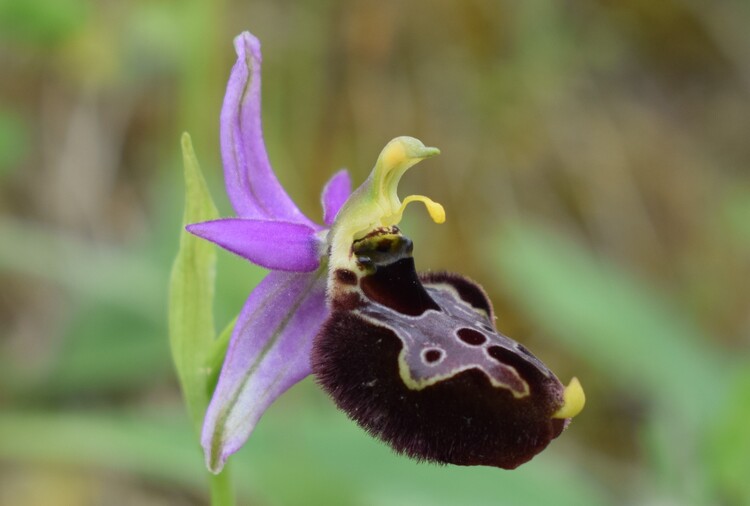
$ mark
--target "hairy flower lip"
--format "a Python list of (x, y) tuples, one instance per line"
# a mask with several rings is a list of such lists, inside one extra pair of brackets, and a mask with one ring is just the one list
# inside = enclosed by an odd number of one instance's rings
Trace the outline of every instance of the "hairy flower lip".
[[(512, 469), (531, 459), (561, 433), (569, 421), (550, 416), (561, 408), (565, 394), (561, 383), (542, 362), (494, 328), (491, 303), (481, 287), (458, 275), (445, 273), (418, 276), (410, 252), (411, 240), (399, 234), (397, 227), (381, 227), (352, 244), (356, 259), (364, 258), (360, 272), (337, 270), (333, 286), (329, 285), (332, 313), (313, 345), (313, 368), (317, 380), (342, 410), (368, 432), (386, 442), (396, 451), (416, 459), (456, 465), (486, 465)], [(482, 335), (480, 341), (467, 341), (460, 337), (460, 329)]]
[[(566, 388), (551, 370), (523, 347), (494, 328), (491, 303), (482, 289), (453, 275), (427, 288), (416, 273), (411, 252), (412, 242), (401, 234), (396, 224), (409, 198), (399, 201), (395, 190), (400, 176), (417, 161), (408, 158), (402, 137), (387, 144), (367, 181), (354, 192), (337, 217), (328, 240), (332, 243), (328, 290), (332, 312), (313, 346), (313, 369), (318, 380), (340, 408), (367, 431), (391, 445), (394, 450), (420, 460), (463, 465), (490, 465), (512, 470), (543, 450), (582, 409), (585, 399), (581, 385), (575, 377)], [(465, 416), (476, 421), (493, 441), (472, 438), (461, 423)], [(461, 306), (461, 290), (474, 293), (462, 302), (474, 301), (473, 314)], [(441, 413), (435, 404), (444, 401), (453, 407), (454, 413)], [(357, 352), (357, 347), (366, 347), (366, 353)], [(481, 337), (471, 343), (470, 336)], [(378, 347), (388, 340), (396, 342)]]

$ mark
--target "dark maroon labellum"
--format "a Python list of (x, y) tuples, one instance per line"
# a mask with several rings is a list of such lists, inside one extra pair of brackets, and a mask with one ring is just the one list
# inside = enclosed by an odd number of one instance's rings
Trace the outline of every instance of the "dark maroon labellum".
[(330, 394), (338, 406), (368, 432), (388, 443), (395, 451), (419, 460), (462, 465), (485, 465), (511, 469), (531, 459), (563, 431), (566, 420), (551, 417), (563, 403), (563, 386), (549, 369), (523, 347), (495, 330), (492, 306), (481, 287), (459, 275), (445, 273), (417, 275), (411, 253), (412, 243), (395, 228), (373, 233), (352, 246), (357, 259), (357, 272), (346, 270), (334, 273), (331, 294), (332, 313), (313, 343), (313, 369), (319, 383)]

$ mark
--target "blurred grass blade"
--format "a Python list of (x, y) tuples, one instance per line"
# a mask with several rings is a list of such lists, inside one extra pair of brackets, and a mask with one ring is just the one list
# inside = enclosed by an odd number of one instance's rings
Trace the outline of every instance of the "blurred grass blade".
[[(195, 438), (191, 427), (178, 417), (172, 408), (161, 406), (158, 413), (144, 411), (116, 412), (93, 411), (77, 412), (22, 412), (7, 410), (0, 412), (0, 461), (21, 465), (47, 466), (52, 465), (86, 469), (96, 481), (96, 473), (114, 470), (131, 474), (160, 485), (173, 484), (199, 494), (205, 494), (208, 482), (216, 477), (207, 473), (201, 458), (197, 457), (194, 444)], [(240, 495), (255, 502), (266, 503), (253, 495), (259, 490), (253, 469), (243, 461), (231, 464), (244, 478), (237, 486)]]
[[(181, 234), (179, 251), (173, 266), (170, 283), (169, 306), (169, 329), (172, 354), (190, 416), (198, 433), (210, 395), (206, 387), (211, 372), (207, 366), (207, 361), (212, 355), (215, 335), (212, 306), (214, 296), (216, 253), (213, 245), (189, 234), (183, 230)], [(182, 138), (186, 195), (183, 225), (218, 218), (218, 213), (210, 195), (193, 150), (190, 137), (186, 132)]]
[[(725, 370), (732, 367), (731, 361), (709, 345), (710, 340), (691, 324), (688, 317), (679, 313), (651, 288), (642, 284), (633, 276), (593, 256), (571, 242), (534, 225), (524, 222), (507, 227), (506, 233), (489, 249), (496, 253), (495, 264), (499, 266), (501, 283), (509, 295), (550, 335), (563, 341), (565, 346), (576, 352), (596, 368), (626, 385), (650, 394), (660, 405), (673, 408), (692, 422), (708, 420), (720, 401), (726, 380)], [(587, 379), (583, 376), (582, 381), (585, 389)]]
[(200, 458), (196, 458), (194, 446), (190, 444), (192, 434), (186, 423), (175, 416), (174, 410), (168, 409), (170, 416), (155, 417), (141, 412), (136, 413), (91, 411), (74, 413), (48, 412), (20, 412), (7, 410), (0, 413), (0, 459), (12, 462), (16, 465), (38, 462), (57, 465), (124, 471), (153, 480), (181, 484), (199, 492), (207, 482), (207, 477)]
[[(391, 506), (396, 505), (451, 506), (455, 505), (488, 506), (518, 505), (593, 506), (613, 504), (608, 495), (589, 473), (563, 453), (548, 452), (511, 473), (485, 467), (434, 466), (395, 456), (388, 447), (367, 436), (344, 416), (331, 410), (300, 409), (300, 402), (282, 396), (279, 405), (267, 413), (268, 423), (258, 425), (258, 436), (250, 439), (251, 451), (237, 453), (231, 462), (232, 472), (243, 478), (235, 480), (238, 493), (244, 504), (270, 504), (282, 506), (351, 505)], [(93, 477), (113, 471), (126, 472), (162, 487), (174, 484), (196, 494), (204, 494), (208, 476), (191, 443), (192, 429), (169, 407), (159, 406), (158, 413), (146, 411), (22, 412), (7, 410), (0, 412), (0, 461), (19, 466), (43, 466), (54, 465), (82, 469)], [(302, 404), (304, 408), (313, 408), (322, 398)], [(310, 391), (314, 391), (311, 379), (306, 381)], [(226, 471), (213, 478), (220, 479)]]
[(100, 303), (106, 303), (128, 310), (152, 321), (163, 322), (165, 277), (159, 265), (152, 262), (139, 252), (85, 239), (77, 235), (31, 221), (0, 217), (0, 272), (6, 271), (29, 276), (56, 283), (75, 297), (84, 297)]
[(746, 363), (734, 379), (730, 388), (726, 404), (719, 412), (709, 440), (708, 448), (711, 477), (721, 491), (726, 504), (750, 504), (750, 482), (747, 478), (747, 474), (750, 469), (750, 429), (747, 424), (750, 419), (750, 364)]

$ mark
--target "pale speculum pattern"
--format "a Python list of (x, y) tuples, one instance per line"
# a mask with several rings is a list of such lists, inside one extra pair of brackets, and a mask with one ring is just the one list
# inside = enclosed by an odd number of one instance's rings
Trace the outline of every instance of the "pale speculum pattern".
[(485, 311), (475, 308), (460, 298), (456, 290), (446, 283), (433, 284), (424, 284), (426, 291), (441, 310), (427, 309), (422, 314), (414, 316), (404, 314), (381, 304), (372, 301), (353, 311), (371, 323), (391, 330), (403, 344), (399, 359), (399, 372), (407, 387), (414, 390), (419, 390), (452, 377), (467, 369), (477, 369), (483, 372), (495, 387), (506, 388), (518, 399), (531, 394), (529, 383), (522, 377), (523, 371), (499, 360), (498, 347), (522, 359), (547, 377), (552, 377), (552, 373), (544, 364), (513, 340), (497, 332)]

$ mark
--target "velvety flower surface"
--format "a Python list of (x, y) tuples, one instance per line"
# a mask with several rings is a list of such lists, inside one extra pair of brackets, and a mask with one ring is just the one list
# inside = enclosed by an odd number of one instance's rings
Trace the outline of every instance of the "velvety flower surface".
[(396, 189), (403, 174), (416, 163), (440, 152), (411, 137), (397, 137), (383, 149), (369, 178), (351, 194), (348, 173), (339, 171), (323, 189), (323, 226), (305, 218), (279, 184), (271, 168), (262, 138), (260, 115), (260, 46), (253, 36), (244, 32), (234, 41), (238, 59), (232, 71), (221, 116), (221, 140), (226, 189), (238, 217), (188, 225), (189, 231), (272, 271), (253, 291), (238, 317), (219, 379), (205, 418), (202, 440), (209, 469), (218, 473), (227, 458), (244, 443), (267, 407), (288, 388), (314, 371), (317, 380), (343, 411), (370, 433), (391, 445), (396, 451), (420, 460), (466, 465), (488, 465), (513, 469), (545, 448), (583, 407), (584, 393), (575, 377), (565, 388), (552, 372), (523, 346), (496, 331), (492, 305), (479, 285), (457, 274), (417, 274), (412, 256), (413, 245), (397, 226), (408, 203), (422, 202), (436, 224), (446, 219), (441, 205), (419, 194), (400, 199)]

